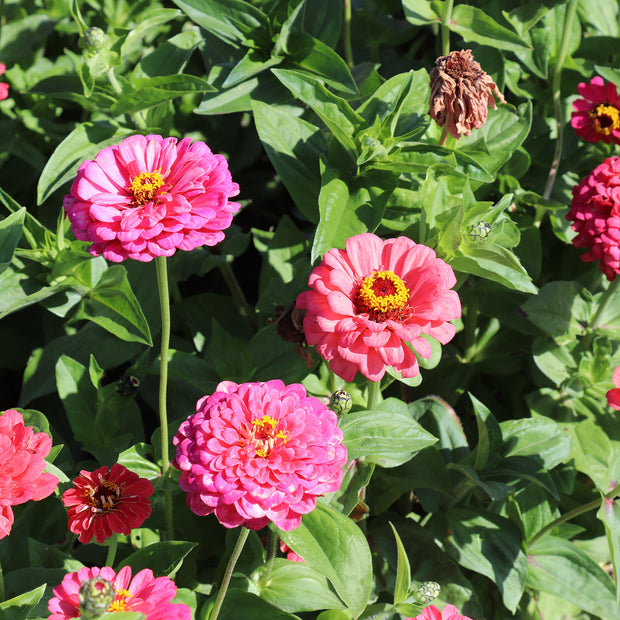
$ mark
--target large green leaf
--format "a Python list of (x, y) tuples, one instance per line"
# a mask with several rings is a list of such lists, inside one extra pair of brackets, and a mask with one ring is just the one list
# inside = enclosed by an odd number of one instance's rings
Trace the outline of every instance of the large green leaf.
[[(261, 598), (255, 594), (236, 588), (230, 588), (227, 592), (217, 620), (239, 620), (239, 618), (250, 618), (253, 620), (299, 620), (298, 616), (293, 615), (279, 609)], [(204, 616), (204, 608), (201, 617), (208, 618), (208, 614)]]
[(30, 611), (35, 607), (42, 597), (47, 584), (43, 584), (35, 589), (4, 601), (0, 603), (0, 620), (26, 620), (29, 616)]
[(406, 551), (399, 535), (394, 525), (390, 523), (396, 541), (397, 549), (397, 571), (394, 589), (394, 604), (397, 605), (403, 602), (408, 597), (411, 584), (411, 569), (408, 557)]
[(130, 566), (134, 575), (141, 570), (147, 568), (151, 569), (156, 576), (166, 576), (174, 579), (175, 575), (181, 566), (185, 557), (198, 545), (194, 542), (172, 541), (162, 541), (150, 545), (133, 553), (119, 564), (119, 568), (123, 566)]
[(10, 215), (0, 222), (0, 274), (5, 270), (12, 259), (15, 250), (22, 236), (26, 212), (26, 208), (21, 208), (20, 210)]

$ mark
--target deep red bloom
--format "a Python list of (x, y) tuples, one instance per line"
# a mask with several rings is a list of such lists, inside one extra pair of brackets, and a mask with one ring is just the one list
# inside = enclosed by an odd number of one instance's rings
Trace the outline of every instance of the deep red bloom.
[(150, 569), (142, 569), (131, 579), (131, 568), (127, 566), (121, 568), (117, 575), (111, 567), (83, 568), (76, 572), (67, 574), (59, 585), (53, 589), (55, 597), (49, 600), (48, 608), (51, 613), (48, 620), (67, 620), (80, 617), (79, 600), (79, 591), (82, 583), (95, 577), (99, 577), (112, 583), (116, 594), (107, 612), (138, 612), (146, 615), (145, 620), (191, 620), (191, 609), (186, 604), (169, 603), (176, 595), (177, 588), (174, 582), (167, 577), (155, 577)]
[(613, 408), (620, 411), (620, 365), (614, 371), (612, 376), (612, 380), (615, 388), (608, 391), (606, 395), (607, 396), (608, 404)]
[(122, 465), (117, 463), (108, 472), (108, 467), (104, 466), (92, 472), (82, 470), (77, 478), (73, 481), (74, 487), (65, 491), (62, 497), (63, 503), (68, 509), (69, 530), (78, 535), (79, 542), (88, 543), (94, 536), (99, 544), (115, 533), (126, 535), (133, 529), (139, 527), (151, 515), (151, 505), (148, 499), (153, 493), (153, 487), (150, 481), (139, 476)]
[(26, 427), (21, 413), (10, 408), (0, 415), (0, 538), (7, 536), (10, 532), (14, 519), (11, 507), (32, 500), (40, 500), (48, 496), (58, 487), (58, 477), (44, 472), (46, 465), (45, 458), (51, 450), (52, 440), (45, 432), (34, 432), (33, 427)]
[(577, 134), (586, 140), (595, 143), (602, 139), (606, 143), (613, 142), (620, 145), (620, 97), (614, 84), (605, 82), (601, 77), (596, 76), (587, 84), (583, 82), (578, 85), (578, 92), (584, 98), (576, 100), (573, 104), (574, 111), (571, 116), (571, 123)]
[(367, 233), (348, 238), (345, 250), (333, 249), (325, 253), (322, 263), (312, 271), (309, 280), (310, 291), (302, 293), (297, 300), (297, 307), (308, 310), (303, 320), (307, 340), (329, 363), (331, 370), (347, 382), (352, 382), (358, 370), (370, 380), (379, 381), (390, 365), (404, 377), (413, 377), (419, 374), (418, 362), (408, 342), (422, 358), (431, 358), (431, 345), (422, 335), (429, 335), (445, 345), (455, 335), (455, 326), (448, 322), (461, 316), (461, 307), (458, 294), (450, 288), (457, 282), (452, 268), (435, 254), (432, 249), (404, 237), (384, 241), (374, 234)]
[(585, 262), (600, 260), (600, 268), (609, 280), (613, 280), (620, 271), (620, 157), (611, 157), (606, 159), (573, 189), (573, 197), (571, 209), (566, 216), (566, 219), (573, 222), (571, 228), (579, 234), (572, 240), (576, 248), (584, 247), (590, 250), (580, 257)]
[(443, 612), (433, 605), (428, 606), (422, 610), (422, 614), (420, 614), (415, 618), (408, 618), (405, 620), (473, 620), (470, 618), (460, 614), (455, 606), (449, 604), (444, 607)]
[[(0, 82), (0, 100), (6, 99), (8, 96), (9, 89), (9, 85), (6, 83)], [(6, 66), (4, 64), (0, 63), (0, 75), (3, 75), (6, 70)]]

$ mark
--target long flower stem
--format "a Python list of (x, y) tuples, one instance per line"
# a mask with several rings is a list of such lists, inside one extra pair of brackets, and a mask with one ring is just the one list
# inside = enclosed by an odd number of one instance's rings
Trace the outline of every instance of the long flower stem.
[(249, 529), (242, 526), (240, 530), (238, 538), (226, 568), (226, 571), (213, 608), (210, 615), (209, 620), (217, 620), (225, 595), (227, 590), (237, 561), (242, 551), (249, 534)]
[[(169, 449), (167, 403), (168, 360), (171, 325), (169, 293), (166, 258), (162, 255), (155, 258), (156, 265), (161, 315), (160, 381), (159, 386), (159, 408), (162, 466), (162, 478), (167, 475), (169, 468)], [(172, 498), (171, 491), (166, 491), (166, 516), (167, 536), (169, 540), (173, 538), (172, 504)]]
[(553, 161), (551, 166), (543, 196), (547, 200), (549, 199), (554, 185), (562, 155), (563, 145), (563, 116), (561, 96), (561, 76), (564, 63), (567, 53), (571, 30), (578, 4), (578, 0), (569, 0), (566, 10), (562, 35), (562, 40), (555, 67), (552, 81), (553, 99), (556, 113), (557, 133), (556, 147)]
[(273, 567), (274, 559), (276, 554), (279, 537), (277, 533), (271, 530), (270, 535), (269, 547), (266, 562), (266, 568), (264, 576), (261, 581), (267, 586)]
[(354, 64), (351, 41), (351, 0), (344, 0), (343, 36), (343, 40), (345, 57), (348, 66), (352, 68)]
[(5, 598), (5, 588), (3, 572), (2, 566), (0, 563), (0, 602), (4, 602)]
[(441, 30), (442, 50), (442, 55), (445, 56), (450, 53), (450, 31), (448, 25), (451, 19), (453, 4), (454, 0), (445, 0), (444, 11), (442, 18)]
[(583, 341), (585, 348), (589, 347), (594, 337), (594, 333), (599, 323), (600, 318), (612, 299), (614, 297), (620, 283), (620, 278), (616, 277), (611, 282), (603, 294), (594, 315), (589, 323), (588, 327), (589, 331)]
[(370, 411), (376, 410), (377, 407), (380, 401), (381, 394), (380, 381), (373, 381), (369, 380), (368, 385), (368, 394), (367, 409)]
[(246, 324), (252, 333), (255, 333), (257, 329), (254, 313), (247, 301), (231, 266), (226, 262), (219, 264), (219, 269), (233, 298), (239, 309), (239, 311)]
[(108, 546), (108, 550), (105, 565), (109, 567), (113, 567), (114, 562), (118, 545), (118, 534), (113, 534), (109, 541)]

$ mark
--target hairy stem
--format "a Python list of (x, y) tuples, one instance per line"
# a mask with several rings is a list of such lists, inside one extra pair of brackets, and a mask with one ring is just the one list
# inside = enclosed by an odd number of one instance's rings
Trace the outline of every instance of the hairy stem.
[(349, 67), (353, 67), (354, 63), (351, 41), (351, 18), (352, 14), (351, 9), (351, 0), (344, 0), (343, 38), (345, 59)]
[(104, 566), (113, 567), (114, 562), (118, 545), (118, 534), (114, 533), (109, 540), (108, 545), (108, 549), (105, 564)]
[(445, 56), (450, 53), (450, 31), (448, 25), (451, 19), (452, 12), (453, 8), (453, 4), (454, 0), (445, 0), (444, 11), (442, 18), (441, 31), (442, 51), (442, 55)]
[(600, 318), (612, 299), (614, 297), (620, 283), (620, 279), (616, 276), (611, 282), (603, 294), (594, 315), (588, 325), (588, 332), (582, 342), (587, 349), (593, 341), (595, 331), (599, 324)]
[(368, 392), (367, 409), (370, 411), (376, 410), (377, 407), (381, 399), (381, 392), (380, 381), (374, 381), (368, 380)]

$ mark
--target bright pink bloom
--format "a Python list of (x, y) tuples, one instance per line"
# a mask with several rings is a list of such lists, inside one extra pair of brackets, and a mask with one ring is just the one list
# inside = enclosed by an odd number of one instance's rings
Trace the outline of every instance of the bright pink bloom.
[(455, 606), (449, 604), (444, 607), (443, 612), (433, 605), (430, 606), (423, 609), (421, 614), (413, 618), (408, 618), (405, 620), (473, 620), (470, 618), (460, 614)]
[(241, 206), (227, 199), (240, 193), (238, 184), (233, 182), (225, 158), (212, 152), (205, 143), (186, 138), (177, 143), (177, 138), (164, 138), (158, 135), (133, 135), (118, 144), (102, 149), (93, 160), (81, 163), (70, 192), (63, 200), (76, 239), (93, 242), (88, 251), (95, 256), (102, 254), (106, 259), (116, 262), (129, 258), (147, 262), (158, 256), (171, 256), (177, 249), (190, 250), (204, 245), (213, 246), (224, 238), (223, 230), (230, 226), (233, 215)]
[(297, 307), (308, 310), (303, 320), (306, 338), (329, 363), (330, 369), (346, 381), (352, 382), (358, 370), (370, 380), (379, 382), (390, 365), (405, 378), (419, 375), (419, 366), (415, 355), (407, 343), (423, 358), (431, 358), (431, 345), (421, 336), (428, 335), (445, 344), (455, 335), (455, 327), (448, 322), (461, 316), (461, 305), (457, 293), (450, 289), (457, 283), (453, 270), (429, 248), (404, 237), (382, 241), (377, 235), (367, 233), (348, 238), (345, 250), (333, 249), (324, 254), (322, 263), (311, 272), (309, 284), (312, 290), (302, 293), (297, 300)]
[(342, 479), (342, 467), (348, 458), (342, 434), (337, 425), (337, 416), (316, 398), (308, 396), (302, 384), (285, 385), (280, 379), (262, 383), (247, 383), (239, 385), (230, 381), (220, 382), (215, 393), (198, 400), (197, 411), (182, 423), (174, 439), (176, 450), (175, 466), (181, 470), (180, 487), (188, 493), (187, 502), (192, 511), (199, 515), (214, 514), (225, 527), (233, 528), (241, 525), (257, 531), (271, 522), (282, 530), (289, 531), (299, 526), (302, 516), (315, 508), (317, 496), (339, 489)]
[(99, 577), (112, 583), (117, 594), (107, 612), (139, 612), (146, 615), (145, 620), (191, 620), (192, 615), (189, 606), (170, 602), (176, 595), (177, 588), (174, 582), (167, 577), (155, 577), (150, 569), (142, 569), (131, 579), (131, 567), (125, 566), (117, 573), (109, 567), (82, 568), (77, 572), (66, 574), (60, 585), (53, 589), (55, 597), (49, 600), (48, 609), (51, 613), (48, 620), (66, 620), (80, 616), (78, 593), (82, 583), (94, 577)]
[(92, 472), (82, 470), (79, 476), (73, 480), (74, 486), (63, 493), (62, 500), (68, 511), (69, 531), (79, 535), (79, 542), (88, 543), (94, 536), (99, 544), (115, 533), (127, 535), (135, 528), (140, 527), (151, 514), (151, 505), (148, 499), (153, 493), (153, 487), (150, 481), (139, 476), (122, 465), (117, 463), (108, 472), (108, 467), (104, 466)]
[(26, 427), (21, 413), (10, 408), (0, 415), (0, 538), (7, 536), (10, 532), (14, 519), (11, 507), (32, 500), (37, 501), (49, 496), (58, 486), (58, 477), (44, 472), (46, 466), (45, 458), (52, 448), (52, 439), (44, 432), (34, 432), (33, 427)]
[[(9, 84), (0, 82), (0, 100), (6, 99), (8, 96), (9, 88)], [(6, 66), (4, 64), (0, 63), (0, 75), (4, 74), (6, 70)]]
[(578, 248), (584, 247), (590, 250), (580, 257), (585, 262), (600, 260), (600, 268), (609, 280), (613, 280), (620, 271), (620, 157), (611, 157), (606, 159), (573, 189), (573, 197), (571, 209), (566, 216), (566, 219), (573, 222), (571, 228), (579, 234), (573, 239), (574, 246)]
[(282, 541), (280, 543), (280, 548), (281, 552), (286, 553), (286, 559), (294, 562), (305, 563), (305, 560), (299, 555), (292, 550)]
[(620, 411), (620, 365), (614, 371), (612, 377), (613, 384), (615, 385), (615, 389), (609, 390), (606, 395), (607, 396), (608, 404), (613, 408)]
[(578, 85), (578, 92), (584, 99), (577, 99), (573, 104), (574, 111), (572, 112), (571, 123), (577, 134), (586, 140), (595, 143), (602, 139), (606, 143), (613, 142), (620, 145), (620, 97), (614, 84), (605, 82), (601, 77), (596, 76), (587, 84), (583, 82)]

